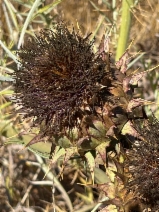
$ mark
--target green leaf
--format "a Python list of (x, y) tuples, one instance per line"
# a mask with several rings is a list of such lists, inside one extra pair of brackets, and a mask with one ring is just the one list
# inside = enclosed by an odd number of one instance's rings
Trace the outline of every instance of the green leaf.
[(131, 100), (130, 100), (128, 104), (127, 109), (128, 112), (132, 112), (133, 109), (137, 107), (141, 106), (145, 105), (143, 106), (154, 104), (154, 102), (148, 101), (140, 98), (136, 98)]
[(4, 43), (0, 40), (0, 44), (1, 46), (11, 59), (14, 59), (12, 60), (16, 63), (18, 63), (18, 59), (17, 59), (16, 55), (11, 52), (8, 47), (6, 47)]
[(131, 17), (132, 15), (131, 8), (133, 5), (133, 0), (122, 0), (122, 9), (121, 20), (119, 36), (117, 47), (116, 56), (116, 61), (118, 61), (121, 56), (124, 52), (126, 50), (129, 37), (131, 22)]
[(95, 122), (94, 120), (91, 127), (89, 127), (88, 133), (91, 138), (92, 143), (91, 144), (92, 148), (96, 148), (97, 146), (103, 142), (107, 141), (106, 134), (106, 130), (104, 124), (103, 125), (102, 121), (99, 121), (95, 120)]
[(5, 1), (5, 3), (9, 11), (11, 18), (16, 29), (18, 31), (19, 28), (18, 25), (17, 19), (15, 13), (13, 11), (13, 6), (10, 1), (6, 0)]
[(139, 133), (133, 128), (133, 125), (131, 121), (128, 121), (124, 126), (121, 132), (122, 135), (130, 135), (136, 138), (139, 137)]
[(14, 91), (13, 90), (5, 89), (0, 91), (0, 95), (9, 95), (14, 93)]
[(57, 1), (52, 3), (45, 6), (41, 8), (35, 13), (34, 17), (34, 19), (36, 15), (37, 16), (39, 14), (43, 13), (47, 14), (48, 13), (56, 6), (62, 1), (60, 0)]
[(11, 102), (7, 102), (1, 105), (0, 106), (0, 110), (1, 110), (7, 107), (13, 103)]
[[(61, 136), (63, 137), (59, 138), (58, 139), (57, 145), (58, 145), (64, 148), (67, 148), (71, 146), (71, 142), (70, 141), (66, 136)], [(56, 139), (55, 138), (55, 140), (56, 140)]]
[(2, 75), (0, 77), (0, 81), (3, 81), (10, 82), (14, 81), (14, 79), (10, 77)]
[(65, 165), (68, 161), (73, 155), (78, 154), (78, 152), (77, 147), (70, 147), (72, 148), (67, 148), (65, 151), (65, 156), (64, 157), (63, 164)]
[(17, 48), (19, 49), (22, 43), (26, 30), (34, 14), (34, 13), (37, 9), (42, 3), (41, 0), (35, 0), (29, 12), (25, 21), (23, 25), (23, 28), (22, 28), (18, 44)]
[(96, 167), (94, 169), (95, 182), (98, 184), (102, 184), (106, 183), (111, 182), (109, 177), (105, 172), (100, 169)]
[(28, 147), (29, 150), (33, 152), (33, 153), (38, 155), (44, 158), (49, 158), (50, 156), (51, 148), (52, 144), (48, 142), (44, 143), (45, 142), (39, 142), (36, 144), (34, 144)]
[(93, 183), (94, 185), (94, 175), (95, 161), (93, 155), (92, 156), (91, 152), (87, 152), (85, 155), (86, 159), (88, 163), (89, 169), (91, 173)]
[(78, 192), (76, 192), (76, 195), (82, 199), (86, 204), (88, 204), (92, 203), (92, 199), (91, 199), (86, 195), (82, 194)]
[(108, 182), (107, 183), (101, 184), (96, 184), (92, 187), (96, 188), (105, 193), (105, 197), (106, 196), (110, 199), (114, 199), (116, 194), (116, 190), (114, 184), (115, 183)]
[(107, 206), (98, 212), (118, 212), (118, 211), (115, 205), (109, 205)]
[(106, 142), (105, 142), (96, 147), (96, 150), (99, 154), (103, 162), (103, 163), (105, 166), (106, 168), (106, 147), (108, 147), (110, 143), (110, 141)]
[(60, 148), (60, 146), (56, 146), (54, 152), (52, 156), (51, 163), (51, 164), (55, 164), (61, 156), (64, 156), (66, 152), (64, 148)]

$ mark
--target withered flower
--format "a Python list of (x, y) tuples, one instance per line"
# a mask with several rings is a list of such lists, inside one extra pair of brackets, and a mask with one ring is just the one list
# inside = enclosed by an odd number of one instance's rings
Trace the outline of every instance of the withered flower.
[(35, 124), (44, 125), (43, 132), (46, 135), (54, 134), (59, 132), (63, 129), (71, 129), (76, 126), (78, 126), (79, 120), (82, 119), (85, 109), (88, 108), (88, 113), (94, 113), (94, 109), (95, 105), (102, 106), (102, 94), (106, 89), (102, 79), (109, 78), (110, 74), (106, 73), (105, 67), (106, 65), (102, 58), (102, 53), (97, 52), (96, 55), (93, 51), (93, 43), (95, 42), (89, 40), (90, 35), (84, 38), (77, 32), (74, 29), (70, 32), (67, 27), (62, 21), (54, 26), (53, 30), (43, 30), (33, 39), (27, 41), (18, 53), (21, 66), (20, 70), (16, 70), (14, 74), (15, 82), (16, 102), (22, 106), (23, 110), (26, 114), (26, 117), (35, 117)]
[(140, 195), (140, 197), (143, 201), (143, 202), (152, 207), (152, 211), (156, 211), (156, 208), (159, 209), (159, 123), (156, 119), (152, 122), (149, 121), (149, 122), (141, 128), (142, 127), (137, 127), (140, 134), (140, 135), (144, 138), (135, 145), (134, 146), (133, 150), (130, 150), (129, 161), (126, 162), (129, 166), (129, 170), (132, 175), (132, 179), (129, 183), (129, 186), (137, 191)]

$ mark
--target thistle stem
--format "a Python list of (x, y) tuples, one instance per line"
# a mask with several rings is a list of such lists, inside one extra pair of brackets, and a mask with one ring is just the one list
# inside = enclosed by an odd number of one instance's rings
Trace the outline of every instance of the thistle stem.
[(117, 47), (116, 57), (116, 61), (119, 60), (119, 59), (122, 55), (126, 49), (127, 48), (127, 44), (129, 36), (130, 27), (131, 23), (131, 8), (133, 5), (133, 0), (122, 0), (122, 7), (121, 24), (120, 29), (118, 42)]

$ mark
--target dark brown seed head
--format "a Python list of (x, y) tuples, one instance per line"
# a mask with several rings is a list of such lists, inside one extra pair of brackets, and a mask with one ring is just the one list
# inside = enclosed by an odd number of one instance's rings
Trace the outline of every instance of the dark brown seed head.
[(152, 122), (153, 123), (149, 122), (142, 128), (138, 127), (138, 130), (143, 138), (138, 144), (139, 145), (134, 145), (134, 146), (133, 150), (130, 150), (130, 155), (129, 159), (128, 164), (130, 168), (130, 172), (132, 173), (132, 179), (133, 179), (129, 184), (130, 187), (137, 189), (137, 191), (140, 195), (140, 196), (146, 204), (151, 204), (152, 208), (158, 206), (158, 210), (159, 208), (159, 123), (156, 119)]
[(109, 79), (110, 75), (105, 70), (106, 65), (102, 58), (102, 53), (93, 53), (93, 41), (88, 40), (90, 35), (84, 38), (77, 32), (74, 29), (70, 32), (67, 27), (62, 21), (54, 26), (53, 30), (42, 30), (39, 35), (32, 39), (28, 40), (18, 53), (21, 66), (20, 70), (15, 71), (14, 76), (15, 80), (16, 102), (21, 105), (27, 117), (35, 117), (35, 123), (39, 125), (43, 124), (45, 134), (57, 133), (64, 129), (70, 129), (78, 125), (88, 107), (89, 113), (94, 113), (94, 107), (97, 105), (102, 107), (102, 96), (106, 89), (106, 85), (103, 83), (109, 80), (102, 81), (106, 78)]

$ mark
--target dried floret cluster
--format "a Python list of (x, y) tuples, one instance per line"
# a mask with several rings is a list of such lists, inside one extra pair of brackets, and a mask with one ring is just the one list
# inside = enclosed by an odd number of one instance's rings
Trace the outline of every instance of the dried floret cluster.
[(39, 124), (43, 123), (43, 130), (46, 135), (59, 132), (63, 129), (71, 129), (78, 125), (79, 120), (83, 118), (85, 107), (89, 113), (93, 113), (95, 105), (102, 106), (102, 93), (106, 90), (105, 81), (110, 78), (110, 73), (108, 74), (105, 69), (106, 64), (102, 61), (102, 53), (93, 53), (93, 41), (89, 41), (90, 34), (83, 39), (78, 31), (77, 34), (74, 29), (70, 32), (64, 23), (61, 22), (56, 24), (52, 30), (44, 30), (39, 33), (41, 34), (32, 39), (28, 40), (18, 53), (20, 60), (21, 68), (15, 72), (15, 91), (17, 94), (17, 100), (25, 112), (27, 117), (36, 117), (35, 123)]

